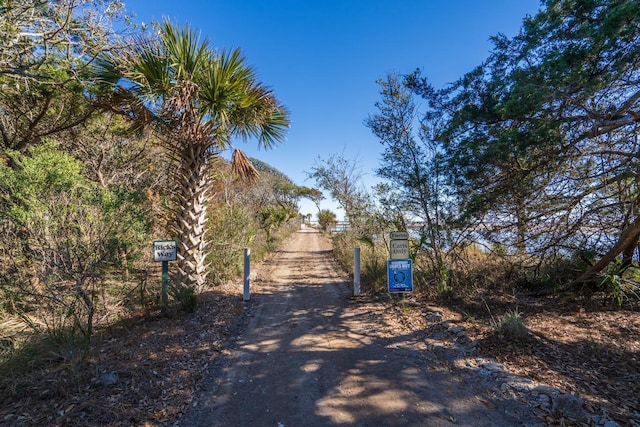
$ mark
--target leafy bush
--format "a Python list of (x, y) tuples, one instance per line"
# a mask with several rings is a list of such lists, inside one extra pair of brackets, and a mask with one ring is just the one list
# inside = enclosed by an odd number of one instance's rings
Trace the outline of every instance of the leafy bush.
[(242, 254), (245, 247), (254, 246), (259, 243), (258, 233), (259, 229), (251, 213), (245, 205), (220, 203), (209, 207), (209, 222), (208, 239), (211, 243), (212, 254), (209, 260), (210, 266), (210, 280), (217, 283), (239, 276), (242, 272), (243, 265)]
[(329, 210), (321, 210), (318, 214), (318, 222), (320, 226), (323, 231), (327, 231), (337, 223), (337, 218), (335, 213)]
[(282, 226), (290, 217), (290, 213), (286, 210), (280, 207), (270, 206), (260, 209), (257, 214), (258, 223), (266, 235), (267, 243), (272, 244), (272, 231)]
[(36, 313), (43, 318), (44, 330), (54, 336), (81, 334), (87, 344), (92, 334), (97, 302), (105, 296), (104, 281), (106, 272), (123, 271), (131, 261), (141, 258), (151, 224), (145, 209), (145, 194), (119, 187), (105, 188), (91, 182), (84, 176), (79, 162), (59, 149), (55, 142), (50, 141), (30, 149), (26, 154), (9, 152), (12, 165), (0, 164), (0, 190), (4, 196), (0, 204), (0, 215), (2, 238), (0, 255), (6, 268), (2, 271), (2, 282), (8, 285), (2, 293), (12, 295), (15, 301), (20, 301), (20, 311)]
[(523, 318), (517, 309), (516, 310), (512, 310), (499, 317), (495, 323), (496, 330), (505, 337), (511, 339), (521, 339), (525, 337), (530, 333), (526, 326)]
[(604, 298), (612, 302), (619, 307), (626, 301), (636, 301), (640, 300), (640, 275), (637, 267), (632, 266), (626, 268), (622, 266), (620, 260), (615, 260), (607, 269), (604, 273), (596, 277), (594, 285), (596, 289), (604, 294)]

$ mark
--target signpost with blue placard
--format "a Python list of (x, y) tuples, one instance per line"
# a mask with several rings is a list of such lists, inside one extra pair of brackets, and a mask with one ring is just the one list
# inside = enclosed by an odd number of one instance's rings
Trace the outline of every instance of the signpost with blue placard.
[(388, 293), (404, 293), (413, 291), (412, 260), (410, 259), (390, 259), (387, 264), (388, 282)]
[(392, 231), (389, 236), (390, 238), (390, 258), (387, 265), (388, 285), (388, 293), (405, 293), (413, 291), (412, 262), (409, 251), (409, 237), (407, 231)]

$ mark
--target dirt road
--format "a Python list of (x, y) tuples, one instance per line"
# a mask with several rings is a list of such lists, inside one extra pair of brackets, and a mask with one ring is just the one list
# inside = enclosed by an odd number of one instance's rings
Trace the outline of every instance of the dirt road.
[(526, 404), (488, 392), (483, 380), (451, 372), (443, 357), (447, 350), (435, 351), (420, 334), (408, 333), (385, 321), (385, 307), (374, 302), (351, 298), (352, 289), (348, 278), (333, 259), (330, 244), (321, 234), (310, 228), (297, 233), (287, 245), (262, 267), (252, 284), (251, 295), (234, 341), (217, 360), (206, 388), (194, 401), (190, 410), (176, 425), (183, 426), (270, 426), (278, 427), (319, 426), (509, 426), (542, 425)]

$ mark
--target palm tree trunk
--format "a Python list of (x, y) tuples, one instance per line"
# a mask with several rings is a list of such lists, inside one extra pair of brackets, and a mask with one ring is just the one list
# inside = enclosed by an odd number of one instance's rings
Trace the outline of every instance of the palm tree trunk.
[(205, 263), (208, 243), (205, 235), (207, 218), (208, 194), (211, 182), (208, 169), (210, 153), (204, 144), (193, 144), (190, 148), (182, 151), (179, 170), (176, 177), (179, 184), (179, 191), (175, 198), (176, 219), (173, 225), (176, 238), (179, 242), (178, 261), (178, 279), (181, 285), (199, 292), (203, 290), (208, 272)]

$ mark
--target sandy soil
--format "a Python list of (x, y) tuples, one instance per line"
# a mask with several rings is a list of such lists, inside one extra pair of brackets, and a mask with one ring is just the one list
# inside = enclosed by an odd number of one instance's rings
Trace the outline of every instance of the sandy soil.
[[(440, 425), (491, 426), (549, 425), (554, 426), (640, 426), (640, 319), (638, 306), (609, 310), (596, 300), (588, 304), (563, 303), (556, 298), (527, 298), (486, 293), (483, 299), (473, 297), (437, 303), (416, 292), (399, 303), (363, 288), (363, 295), (354, 299), (349, 278), (333, 259), (330, 242), (314, 230), (303, 230), (255, 269), (250, 302), (243, 302), (240, 280), (217, 286), (200, 296), (196, 312), (167, 317), (155, 312), (108, 322), (109, 326), (96, 331), (88, 356), (73, 351), (76, 345), (53, 353), (47, 366), (0, 378), (0, 426), (346, 426), (436, 426)], [(491, 327), (487, 304), (495, 316), (517, 307), (531, 333), (523, 340), (505, 340)], [(564, 393), (581, 398), (584, 404), (572, 415), (571, 399), (563, 399), (570, 411), (557, 411)]]
[(330, 426), (346, 425), (361, 426), (432, 426), (457, 424), (479, 426), (541, 425), (527, 404), (495, 394), (490, 385), (474, 375), (450, 371), (450, 359), (459, 353), (447, 350), (443, 341), (440, 349), (436, 340), (430, 346), (421, 335), (404, 328), (390, 317), (382, 305), (351, 297), (352, 291), (348, 278), (333, 260), (330, 244), (317, 230), (300, 230), (289, 244), (266, 264), (252, 285), (251, 299), (244, 313), (245, 320), (232, 345), (218, 360), (207, 381), (209, 385), (192, 403), (190, 411), (177, 423), (181, 426)]

